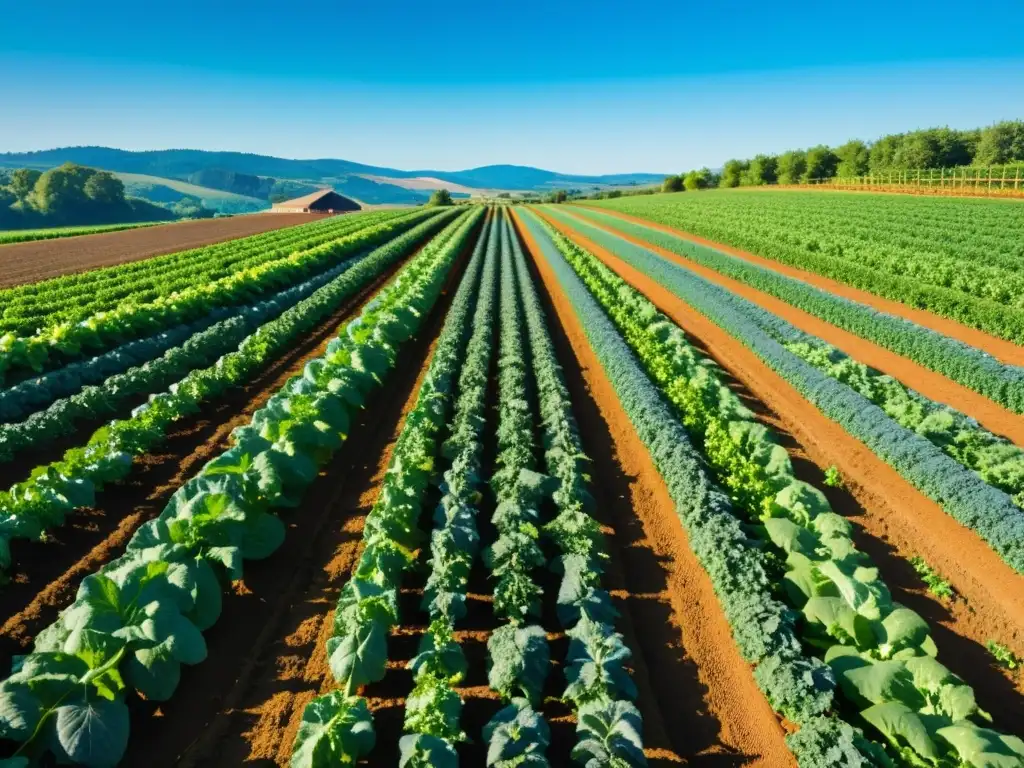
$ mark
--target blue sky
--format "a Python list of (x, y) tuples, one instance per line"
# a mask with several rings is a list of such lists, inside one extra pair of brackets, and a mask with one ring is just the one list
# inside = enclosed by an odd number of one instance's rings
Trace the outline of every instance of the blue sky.
[(99, 144), (134, 149), (184, 147), (249, 151), (291, 157), (334, 157), (403, 168), (458, 169), (493, 163), (528, 164), (572, 173), (659, 172), (720, 164), (727, 158), (935, 125), (971, 127), (1024, 116), (1024, 35), (1024, 4), (1019, 0), (988, 0), (983, 3), (862, 0), (856, 3), (789, 2), (783, 10), (764, 2), (708, 1), (701, 9), (684, 2), (554, 2), (549, 4), (476, 2), (416, 3), (266, 2), (262, 0), (149, 4), (113, 1), (28, 3), (0, 0), (0, 151), (19, 151), (73, 144)]

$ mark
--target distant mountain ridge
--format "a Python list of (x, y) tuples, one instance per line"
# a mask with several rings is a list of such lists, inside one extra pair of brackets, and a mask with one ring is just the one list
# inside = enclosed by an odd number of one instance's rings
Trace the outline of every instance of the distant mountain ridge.
[(85, 146), (59, 148), (33, 152), (0, 154), (0, 166), (25, 166), (43, 169), (70, 162), (112, 171), (187, 180), (191, 176), (215, 169), (256, 176), (330, 184), (345, 193), (346, 180), (352, 184), (356, 178), (364, 184), (354, 184), (362, 189), (366, 183), (393, 188), (395, 196), (406, 202), (413, 196), (408, 189), (364, 179), (364, 175), (401, 179), (423, 177), (434, 177), (451, 183), (479, 189), (544, 191), (560, 187), (595, 185), (639, 185), (659, 183), (665, 174), (644, 173), (603, 175), (583, 175), (565, 174), (527, 166), (493, 165), (452, 172), (432, 170), (404, 170), (363, 164), (341, 159), (296, 160), (248, 153), (183, 149), (131, 151), (105, 147)]

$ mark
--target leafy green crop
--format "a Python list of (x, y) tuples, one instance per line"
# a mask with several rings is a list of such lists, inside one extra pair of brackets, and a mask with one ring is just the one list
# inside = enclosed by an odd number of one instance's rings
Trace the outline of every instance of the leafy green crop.
[[(851, 544), (849, 523), (833, 513), (819, 491), (795, 480), (787, 457), (726, 386), (707, 376), (712, 369), (701, 362), (680, 332), (670, 332), (665, 317), (597, 260), (556, 235), (562, 253), (550, 246), (545, 253), (583, 320), (583, 324), (642, 438), (650, 445), (690, 446), (690, 438), (702, 446), (705, 458), (751, 521), (753, 534), (781, 551), (787, 569), (783, 584), (789, 602), (803, 613), (803, 642), (824, 651), (825, 668), (816, 658), (803, 656), (795, 636), (770, 655), (765, 641), (780, 630), (777, 619), (758, 621), (763, 643), (754, 675), (775, 708), (807, 729), (807, 736), (790, 740), (801, 762), (826, 765), (825, 741), (816, 737), (834, 728), (825, 718), (836, 683), (866, 723), (874, 727), (902, 756), (954, 765), (971, 754), (970, 738), (982, 741), (987, 749), (1012, 761), (1024, 756), (1024, 742), (1004, 735), (993, 742), (979, 722), (989, 719), (975, 704), (972, 690), (937, 661), (927, 625), (917, 614), (893, 602), (875, 567)], [(766, 571), (720, 562), (730, 505), (721, 503), (717, 531), (705, 503), (699, 515), (680, 511), (698, 555), (712, 577), (741, 649), (749, 657), (756, 648), (750, 626), (742, 627), (733, 617), (753, 618), (730, 573), (765, 579)], [(564, 259), (577, 269), (674, 408), (693, 438), (682, 433), (666, 443), (657, 433), (672, 429), (672, 418), (648, 391), (622, 341)], [(687, 468), (658, 448), (652, 453), (678, 505), (689, 505), (698, 486), (683, 490), (700, 463)], [(847, 752), (863, 764), (880, 761), (878, 749), (842, 726), (837, 726)], [(746, 535), (740, 535), (741, 548), (752, 547)]]

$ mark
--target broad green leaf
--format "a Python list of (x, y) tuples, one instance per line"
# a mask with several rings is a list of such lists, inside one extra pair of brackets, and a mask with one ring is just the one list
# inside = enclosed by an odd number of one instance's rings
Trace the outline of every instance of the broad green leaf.
[(126, 750), (129, 733), (129, 711), (123, 701), (94, 700), (67, 704), (57, 707), (55, 721), (57, 740), (70, 759), (76, 763), (92, 768), (108, 768), (117, 765)]
[(334, 691), (310, 702), (305, 708), (292, 750), (291, 768), (332, 768), (339, 765), (354, 765), (359, 758), (366, 755), (373, 749), (376, 739), (372, 719), (365, 700), (358, 697), (346, 698), (342, 692)]
[(995, 731), (979, 727), (971, 723), (964, 721), (937, 730), (938, 736), (952, 745), (964, 765), (969, 765), (973, 768), (1018, 768), (1024, 764), (1024, 740), (1014, 736), (1002, 735)]

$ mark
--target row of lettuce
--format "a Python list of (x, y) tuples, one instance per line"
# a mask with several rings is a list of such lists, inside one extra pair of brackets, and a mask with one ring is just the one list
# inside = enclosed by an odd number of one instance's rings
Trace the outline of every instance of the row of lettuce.
[(199, 318), (217, 308), (248, 303), (281, 288), (302, 281), (330, 267), (354, 240), (363, 248), (385, 242), (408, 226), (410, 221), (436, 215), (432, 210), (420, 210), (410, 214), (374, 219), (371, 227), (364, 227), (364, 218), (343, 219), (311, 238), (297, 242), (280, 250), (256, 247), (251, 259), (211, 274), (186, 262), (178, 282), (158, 280), (156, 296), (132, 292), (98, 308), (63, 295), (58, 298), (59, 308), (44, 310), (40, 324), (24, 332), (9, 332), (0, 337), (0, 383), (11, 384), (38, 373), (60, 367), (67, 363)]
[[(217, 323), (160, 358), (54, 404), (21, 424), (0, 426), (0, 455), (43, 445), (55, 436), (73, 434), (77, 420), (96, 420), (138, 395), (149, 395), (146, 401), (124, 418), (112, 420), (95, 431), (85, 443), (68, 449), (60, 459), (37, 466), (26, 478), (0, 494), (0, 570), (11, 566), (10, 542), (15, 539), (38, 539), (46, 531), (63, 524), (67, 514), (77, 508), (94, 506), (97, 493), (111, 483), (124, 480), (134, 467), (133, 460), (149, 452), (165, 438), (171, 425), (197, 412), (202, 405), (247, 382), (290, 349), (313, 329), (451, 220), (454, 210), (427, 218), (366, 256), (346, 260), (314, 279), (282, 293), (264, 309)], [(357, 239), (347, 245), (349, 253), (361, 250)]]
[[(327, 650), (338, 689), (308, 704), (293, 749), (294, 768), (354, 763), (375, 748), (373, 719), (366, 699), (355, 694), (358, 687), (385, 678), (390, 630), (399, 622), (397, 593), (427, 538), (422, 531), (433, 476), (442, 479), (426, 550), (428, 574), (421, 607), (430, 620), (410, 666), (416, 682), (405, 703), (405, 735), (399, 743), (402, 768), (450, 767), (459, 765), (458, 743), (466, 741), (458, 685), (467, 674), (468, 662), (456, 637), (457, 625), (466, 615), (466, 592), (471, 568), (481, 555), (494, 583), (493, 610), (499, 625), (488, 641), (488, 683), (506, 704), (483, 728), (489, 767), (547, 766), (550, 728), (538, 708), (551, 663), (547, 635), (540, 623), (542, 592), (535, 579), (546, 560), (542, 543), (556, 553), (553, 567), (563, 575), (558, 597), (558, 618), (570, 638), (564, 694), (577, 716), (577, 739), (571, 759), (581, 765), (643, 766), (642, 719), (631, 699), (637, 694), (625, 666), (630, 654), (609, 622), (616, 617), (608, 595), (598, 585), (605, 560), (599, 527), (589, 513), (581, 445), (545, 321), (523, 254), (506, 218), (495, 216), (476, 250), (454, 301), (417, 399), (398, 439), (380, 496), (367, 518), (363, 553), (351, 581), (343, 588)], [(486, 491), (483, 455), (488, 423), (487, 396), (490, 371), (498, 370), (497, 455), (490, 481), (495, 539), (483, 549), (477, 520)], [(547, 475), (537, 472), (538, 431)], [(556, 510), (546, 525), (543, 510)]]
[[(1024, 573), (1024, 510), (1015, 502), (1024, 487), (1024, 462), (1019, 448), (989, 433), (963, 415), (908, 392), (905, 387), (850, 361), (844, 362), (831, 347), (745, 299), (610, 232), (573, 217), (571, 222), (579, 231), (632, 266), (649, 275), (743, 343), (827, 416), (864, 444), (960, 523), (977, 532), (1012, 569)], [(556, 215), (558, 221), (570, 221), (567, 217)]]
[(914, 612), (894, 602), (876, 567), (851, 541), (851, 523), (833, 512), (820, 491), (796, 479), (787, 453), (720, 379), (713, 364), (688, 344), (684, 334), (644, 298), (599, 261), (527, 212), (522, 218), (567, 297), (630, 418), (664, 478), (695, 554), (709, 574), (742, 656), (755, 666), (754, 676), (775, 711), (800, 727), (787, 741), (802, 766), (850, 765), (1013, 766), (1024, 760), (1024, 740), (990, 729), (990, 716), (976, 705), (972, 689), (939, 662), (929, 626)]
[(1024, 276), (1020, 267), (1022, 229), (1015, 207), (998, 201), (932, 200), (928, 201), (827, 195), (770, 195), (743, 193), (732, 195), (684, 195), (624, 198), (595, 203), (603, 207), (632, 214), (740, 248), (787, 265), (797, 267), (911, 306), (923, 308), (1012, 341), (1024, 341)]
[(945, 376), (1017, 413), (1024, 413), (1024, 369), (1003, 363), (982, 351), (902, 318), (884, 313), (866, 305), (832, 294), (799, 280), (726, 253), (688, 241), (663, 231), (601, 212), (573, 209), (580, 214), (574, 221), (586, 219), (617, 230), (663, 248), (753, 287), (843, 329), (875, 343)]
[[(220, 618), (223, 585), (242, 576), (244, 561), (268, 557), (281, 545), (287, 529), (280, 514), (297, 503), (325, 463), (346, 439), (352, 417), (371, 391), (383, 383), (395, 359), (383, 349), (399, 346), (415, 332), (438, 297), (442, 283), (479, 222), (480, 208), (459, 214), (330, 342), (323, 357), (314, 359), (232, 435), (232, 446), (179, 488), (160, 515), (137, 530), (124, 555), (83, 580), (75, 600), (36, 640), (33, 652), (16, 660), (11, 675), (0, 684), (0, 738), (21, 743), (6, 766), (27, 766), (49, 754), (61, 762), (100, 767), (117, 765), (128, 745), (130, 724), (127, 696), (138, 693), (155, 702), (170, 699), (179, 683), (181, 664), (200, 664), (207, 654), (203, 633)], [(174, 394), (151, 402), (142, 412), (157, 410), (174, 399)]]
[(81, 320), (98, 311), (110, 310), (129, 298), (139, 303), (186, 288), (197, 279), (209, 282), (239, 270), (335, 239), (353, 228), (403, 215), (401, 211), (386, 211), (332, 218), (193, 249), (184, 250), (112, 267), (100, 268), (0, 290), (3, 311), (0, 315), (0, 333), (27, 334), (54, 320)]

